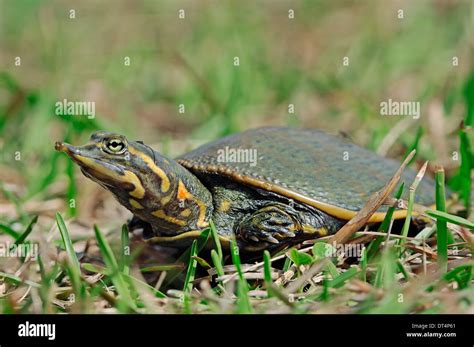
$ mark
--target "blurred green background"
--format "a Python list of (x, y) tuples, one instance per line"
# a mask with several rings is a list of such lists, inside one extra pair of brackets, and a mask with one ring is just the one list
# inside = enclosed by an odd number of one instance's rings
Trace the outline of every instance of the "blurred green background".
[[(131, 138), (143, 140), (169, 155), (174, 156), (199, 144), (233, 132), (264, 125), (286, 125), (319, 128), (332, 132), (343, 132), (356, 142), (386, 155), (398, 157), (416, 145), (420, 157), (445, 166), (449, 172), (455, 172), (460, 162), (453, 159), (460, 146), (457, 132), (463, 119), (472, 125), (474, 85), (474, 0), (360, 1), (179, 1), (29, 1), (0, 0), (0, 179), (3, 183), (1, 219), (9, 219), (18, 214), (21, 203), (61, 200), (89, 195), (92, 184), (80, 177), (79, 190), (76, 182), (80, 175), (67, 159), (53, 150), (55, 140), (64, 140), (77, 144), (85, 143), (94, 128), (120, 132)], [(421, 117), (417, 120), (401, 116), (380, 116), (380, 102), (390, 99), (401, 101), (420, 101)], [(55, 103), (62, 100), (95, 102), (96, 117), (55, 115)], [(59, 205), (51, 204), (35, 208), (53, 212)], [(349, 65), (343, 66), (344, 56), (349, 58)], [(21, 65), (15, 65), (16, 57), (21, 57)], [(294, 113), (289, 113), (289, 105), (294, 105)]]

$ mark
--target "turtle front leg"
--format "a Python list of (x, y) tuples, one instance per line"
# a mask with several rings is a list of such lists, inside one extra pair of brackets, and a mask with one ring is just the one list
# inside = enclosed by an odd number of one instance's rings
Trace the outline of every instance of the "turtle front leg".
[(241, 220), (236, 229), (236, 233), (237, 237), (247, 242), (251, 241), (256, 242), (265, 241), (270, 243), (277, 244), (283, 240), (296, 237), (297, 234), (301, 229), (300, 219), (297, 212), (288, 206), (281, 204), (283, 205), (272, 205), (264, 207), (245, 217)]

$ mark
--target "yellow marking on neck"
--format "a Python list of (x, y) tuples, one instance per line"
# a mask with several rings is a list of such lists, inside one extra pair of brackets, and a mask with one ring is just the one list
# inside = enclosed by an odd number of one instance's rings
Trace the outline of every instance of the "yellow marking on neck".
[(180, 212), (180, 216), (187, 217), (189, 217), (191, 213), (191, 210), (187, 208), (185, 209)]
[(129, 199), (129, 203), (133, 208), (138, 209), (143, 209), (143, 207), (140, 203), (133, 199)]
[(184, 226), (187, 224), (186, 221), (184, 221), (172, 216), (168, 216), (163, 210), (157, 210), (151, 213), (153, 215), (170, 223), (182, 226)]
[(199, 214), (198, 219), (197, 226), (204, 228), (208, 226), (208, 222), (205, 221), (206, 215), (206, 210), (207, 208), (205, 204), (200, 200), (194, 197), (187, 189), (182, 181), (180, 180), (178, 184), (178, 189), (177, 196), (178, 200), (188, 200), (192, 201), (198, 206), (199, 210)]
[(152, 159), (147, 155), (131, 146), (129, 146), (128, 151), (133, 155), (135, 155), (141, 158), (151, 170), (161, 178), (161, 191), (163, 192), (167, 192), (170, 188), (170, 181), (168, 177), (164, 171), (156, 165)]
[(99, 180), (101, 177), (114, 180), (120, 183), (128, 183), (133, 185), (134, 190), (128, 193), (133, 197), (139, 199), (143, 198), (145, 194), (145, 190), (141, 182), (137, 176), (131, 171), (125, 170), (123, 175), (109, 169), (96, 160), (76, 154), (73, 157), (82, 163), (87, 167), (92, 169), (100, 175), (97, 175)]
[(223, 200), (220, 204), (218, 208), (218, 211), (222, 213), (225, 213), (229, 211), (231, 207), (231, 201), (229, 200)]

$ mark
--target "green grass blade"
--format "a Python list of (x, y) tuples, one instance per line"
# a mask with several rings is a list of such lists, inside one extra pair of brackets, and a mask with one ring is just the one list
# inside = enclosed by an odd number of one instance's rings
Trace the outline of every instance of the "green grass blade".
[[(385, 237), (383, 236), (378, 236), (370, 243), (367, 249), (367, 261), (371, 261), (377, 253), (379, 249), (380, 245), (383, 241)], [(388, 209), (385, 217), (378, 229), (378, 232), (387, 232), (390, 226), (391, 221), (393, 217), (393, 214), (395, 210), (395, 206), (390, 206)], [(404, 188), (404, 183), (402, 183), (399, 188), (395, 196), (397, 200), (401, 198)]]
[(155, 297), (160, 298), (166, 298), (167, 296), (163, 293), (155, 288), (151, 286), (147, 283), (142, 281), (143, 280), (138, 279), (133, 276), (128, 274), (124, 274), (125, 279), (126, 279), (130, 282), (134, 283), (139, 284), (147, 288), (152, 292)]
[(273, 282), (271, 274), (272, 270), (271, 269), (271, 258), (270, 253), (266, 249), (263, 254), (264, 266), (264, 279), (266, 286), (268, 298), (272, 296), (272, 294), (271, 290)]
[(17, 239), (20, 237), (20, 233), (17, 232), (7, 225), (2, 223), (0, 223), (0, 231), (2, 231), (6, 234), (10, 236), (14, 239), (16, 240)]
[(397, 260), (396, 264), (397, 268), (402, 275), (404, 276), (405, 280), (409, 281), (410, 280), (410, 276), (403, 265), (400, 261), (401, 260)]
[(197, 266), (197, 261), (194, 257), (198, 255), (197, 248), (197, 240), (194, 240), (191, 247), (190, 255), (186, 277), (185, 279), (183, 291), (189, 293), (192, 291), (192, 281), (194, 281), (195, 274)]
[(224, 271), (221, 260), (215, 249), (211, 250), (211, 258), (212, 260), (217, 273), (218, 277), (220, 277), (224, 276)]
[(31, 221), (23, 233), (16, 239), (15, 244), (18, 245), (23, 243), (30, 234), (32, 230), (38, 219), (38, 216), (35, 216)]
[(329, 259), (326, 264), (325, 266), (325, 270), (330, 274), (333, 279), (338, 277), (340, 274), (340, 272), (334, 263)]
[[(414, 150), (416, 150), (416, 153), (418, 153), (418, 149), (421, 138), (423, 136), (424, 130), (422, 126), (419, 126), (416, 133), (415, 138), (412, 144), (410, 145), (405, 153), (404, 157), (406, 157)], [(416, 154), (410, 161), (407, 165), (410, 165), (415, 160), (416, 156)]]
[(443, 279), (449, 282), (455, 280), (458, 284), (459, 290), (465, 289), (465, 288), (469, 287), (471, 282), (474, 277), (474, 266), (471, 264), (465, 264), (467, 265), (462, 265), (455, 268), (450, 271), (443, 276)]
[(377, 268), (377, 271), (374, 283), (374, 286), (380, 288), (382, 287), (386, 289), (390, 289), (395, 281), (397, 266), (396, 262), (397, 258), (392, 248), (388, 248), (383, 251), (380, 262)]
[(289, 257), (285, 257), (285, 260), (282, 271), (285, 272), (287, 272), (289, 269), (292, 263), (291, 259)]
[(345, 282), (351, 278), (355, 277), (359, 272), (359, 270), (355, 267), (351, 267), (346, 271), (342, 273), (338, 276), (332, 280), (328, 281), (327, 285), (331, 288), (338, 288), (342, 286)]
[[(447, 222), (438, 218), (436, 223), (437, 227), (437, 246), (438, 264), (440, 268), (443, 272), (447, 272), (448, 248), (448, 235)], [(435, 175), (436, 191), (436, 209), (442, 212), (446, 212), (445, 191), (445, 177), (443, 168), (439, 167), (436, 171)]]
[(442, 220), (447, 222), (465, 227), (469, 229), (474, 230), (474, 223), (464, 218), (444, 212), (435, 210), (431, 210), (429, 209), (425, 211), (428, 215), (438, 220)]
[(219, 236), (217, 232), (217, 230), (213, 221), (211, 219), (210, 221), (210, 227), (211, 233), (219, 258), (221, 261), (222, 263), (223, 257), (222, 246), (220, 242)]
[(239, 253), (239, 249), (234, 240), (233, 239), (230, 243), (230, 247), (232, 260), (238, 274), (238, 276), (241, 281), (245, 281), (245, 280), (241, 267), (241, 262)]
[[(404, 238), (400, 239), (399, 246), (403, 246), (405, 242), (408, 235), (409, 228), (411, 224), (411, 220), (415, 198), (416, 190), (424, 175), (427, 167), (428, 162), (426, 162), (419, 171), (416, 176), (412, 184), (409, 189), (409, 193), (407, 213), (401, 234)], [(403, 251), (403, 248), (400, 249), (400, 255)]]
[(5, 280), (3, 281), (9, 282), (13, 284), (18, 285), (23, 284), (23, 283), (36, 288), (41, 288), (41, 285), (38, 283), (28, 280), (24, 280), (19, 277), (15, 275), (10, 274), (3, 272), (0, 271), (0, 278), (2, 278)]
[(183, 289), (183, 299), (184, 309), (183, 307), (184, 312), (188, 314), (192, 313), (190, 302), (190, 294), (192, 291), (193, 286), (192, 282), (194, 281), (196, 269), (197, 269), (197, 262), (196, 257), (198, 253), (197, 246), (198, 248), (197, 241), (198, 240), (194, 240), (191, 246), (189, 254), (188, 269), (187, 271)]
[(236, 244), (235, 240), (230, 240), (230, 247), (232, 260), (238, 274), (237, 291), (237, 309), (238, 313), (252, 313), (252, 308), (248, 294), (248, 284), (246, 280), (242, 271), (240, 258), (239, 253), (239, 249)]
[[(33, 229), (33, 227), (36, 223), (38, 219), (38, 216), (35, 216), (28, 225), (24, 232), (17, 238), (14, 244), (16, 246), (23, 244), (32, 231)], [(10, 248), (11, 249), (13, 246)]]
[(89, 263), (83, 263), (82, 266), (83, 269), (90, 272), (95, 273), (100, 273), (105, 275), (109, 275), (106, 268), (95, 264)]
[(471, 181), (471, 171), (474, 165), (474, 160), (471, 147), (471, 143), (468, 134), (469, 128), (463, 125), (459, 132), (459, 149), (461, 162), (457, 173), (450, 182), (453, 187), (460, 193), (460, 198), (464, 203), (465, 208), (469, 211), (470, 207)]
[(129, 235), (129, 231), (127, 225), (123, 224), (121, 231), (121, 246), (120, 271), (125, 274), (129, 274), (129, 265), (131, 261), (130, 242)]
[[(161, 298), (166, 298), (167, 296), (165, 294), (146, 283), (140, 280), (129, 274), (123, 274), (124, 278), (134, 283), (138, 283), (147, 287), (156, 297)], [(99, 266), (94, 264), (88, 263), (83, 263), (82, 265), (85, 270), (95, 273), (100, 273), (106, 275), (110, 275), (107, 270), (107, 268)]]
[(63, 242), (70, 261), (71, 265), (74, 269), (75, 272), (79, 275), (81, 271), (80, 268), (80, 264), (77, 258), (77, 256), (74, 250), (71, 238), (64, 221), (62, 217), (59, 213), (56, 213), (56, 220), (61, 236)]
[(361, 281), (366, 282), (367, 280), (367, 249), (365, 246), (362, 251), (360, 263), (361, 270), (360, 279)]
[[(208, 242), (211, 231), (208, 227), (207, 229), (203, 230), (197, 239), (197, 254), (199, 254), (204, 248)], [(183, 271), (187, 267), (180, 267), (175, 270), (171, 270), (168, 274), (164, 283), (162, 287), (166, 287), (173, 283), (175, 279), (182, 275)], [(186, 264), (190, 258), (190, 255), (192, 247), (191, 245), (185, 252), (183, 252), (176, 261), (177, 264)]]
[[(96, 225), (94, 225), (94, 230), (98, 246), (100, 250), (105, 264), (108, 272), (110, 274), (110, 278), (116, 289), (116, 290), (120, 297), (120, 301), (130, 308), (136, 310), (136, 305), (133, 299), (129, 289), (128, 284), (120, 270), (118, 263), (115, 257), (109, 244), (102, 233)], [(121, 309), (120, 307), (117, 308)]]

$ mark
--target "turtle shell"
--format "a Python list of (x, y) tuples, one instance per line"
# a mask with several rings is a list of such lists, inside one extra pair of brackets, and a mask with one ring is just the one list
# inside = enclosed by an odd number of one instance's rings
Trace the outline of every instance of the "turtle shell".
[[(272, 127), (267, 127), (247, 131), (226, 137), (206, 144), (177, 158), (179, 163), (194, 173), (203, 174), (218, 174), (226, 176), (237, 182), (276, 193), (317, 208), (335, 217), (346, 220), (351, 218), (365, 205), (371, 194), (381, 189), (391, 178), (400, 166), (400, 162), (382, 157), (350, 142), (341, 136), (333, 136), (320, 130)], [(425, 205), (433, 205), (435, 192), (433, 180), (425, 176), (418, 187), (416, 202)], [(399, 182), (405, 182), (406, 188), (413, 182), (416, 173), (407, 167)], [(387, 206), (382, 206), (379, 211), (372, 216), (371, 221), (375, 222), (383, 220)], [(239, 149), (241, 154), (250, 153), (256, 154), (256, 160), (251, 161), (244, 155), (238, 156)], [(395, 211), (394, 218), (404, 218), (406, 211)]]

